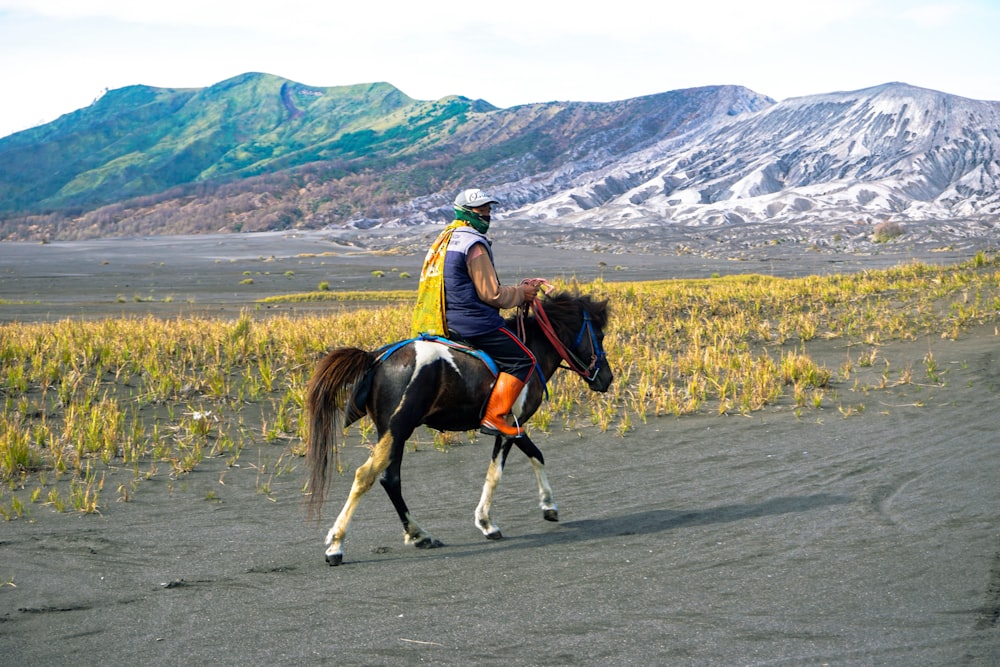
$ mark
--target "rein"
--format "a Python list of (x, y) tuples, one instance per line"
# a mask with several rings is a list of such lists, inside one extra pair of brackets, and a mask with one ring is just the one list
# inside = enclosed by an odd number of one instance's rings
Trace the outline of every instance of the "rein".
[[(535, 313), (536, 322), (546, 337), (567, 366), (560, 366), (579, 374), (586, 382), (591, 382), (596, 378), (600, 368), (600, 361), (604, 356), (603, 351), (597, 341), (594, 331), (590, 314), (584, 309), (583, 314), (583, 323), (574, 343), (574, 348), (582, 342), (584, 334), (589, 335), (593, 352), (589, 364), (585, 364), (575, 353), (564, 345), (557, 335), (543, 307), (540, 299), (536, 297), (529, 306)], [(518, 316), (519, 337), (525, 340), (524, 317), (528, 307), (523, 307)]]

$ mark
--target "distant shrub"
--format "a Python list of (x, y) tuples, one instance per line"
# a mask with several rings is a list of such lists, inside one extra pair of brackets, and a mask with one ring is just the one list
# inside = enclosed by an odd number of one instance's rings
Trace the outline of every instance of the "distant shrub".
[(879, 243), (885, 243), (904, 234), (903, 226), (899, 223), (894, 221), (886, 221), (878, 224), (874, 227), (873, 238), (874, 242)]
[(242, 285), (250, 285), (254, 284), (254, 282), (252, 278), (245, 278), (247, 279), (243, 279), (240, 283)]
[(378, 278), (384, 277), (385, 273), (385, 272), (381, 270), (376, 270), (372, 271), (372, 276)]
[(321, 291), (328, 291), (330, 288), (329, 283), (326, 281), (321, 281), (318, 285), (318, 289)]

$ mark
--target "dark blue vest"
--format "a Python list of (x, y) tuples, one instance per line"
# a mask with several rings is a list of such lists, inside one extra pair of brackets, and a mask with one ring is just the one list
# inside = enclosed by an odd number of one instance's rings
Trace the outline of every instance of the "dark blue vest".
[(445, 255), (444, 280), (446, 323), (449, 329), (464, 337), (480, 335), (497, 330), (504, 325), (504, 321), (497, 309), (483, 302), (479, 298), (467, 269), (467, 253), (478, 243), (483, 244), (489, 255), (492, 264), (493, 258), (490, 242), (486, 236), (469, 227), (460, 227), (454, 231)]

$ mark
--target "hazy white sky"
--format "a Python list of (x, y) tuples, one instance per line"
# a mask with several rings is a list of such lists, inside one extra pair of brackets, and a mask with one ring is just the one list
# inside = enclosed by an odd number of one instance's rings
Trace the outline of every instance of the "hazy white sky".
[(557, 100), (610, 101), (702, 85), (739, 84), (776, 99), (867, 87), (895, 80), (972, 98), (1000, 101), (1000, 0), (688, 0), (651, 3), (647, 0), (608, 0), (595, 7), (577, 0), (510, 0), (491, 4), (436, 0), (420, 3), (391, 0), (239, 0), (0, 0), (0, 137), (22, 130), (91, 104), (104, 90), (138, 84), (167, 87), (204, 87), (248, 71), (267, 72), (313, 86), (335, 86), (386, 80), (414, 99), (434, 99), (453, 94), (484, 99), (500, 107)]

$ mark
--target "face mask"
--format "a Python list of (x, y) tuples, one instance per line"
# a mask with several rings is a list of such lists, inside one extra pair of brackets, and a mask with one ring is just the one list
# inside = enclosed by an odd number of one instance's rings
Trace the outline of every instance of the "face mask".
[(489, 228), (491, 217), (490, 215), (480, 215), (471, 210), (455, 207), (456, 219), (469, 223), (475, 229), (480, 233), (485, 234)]

